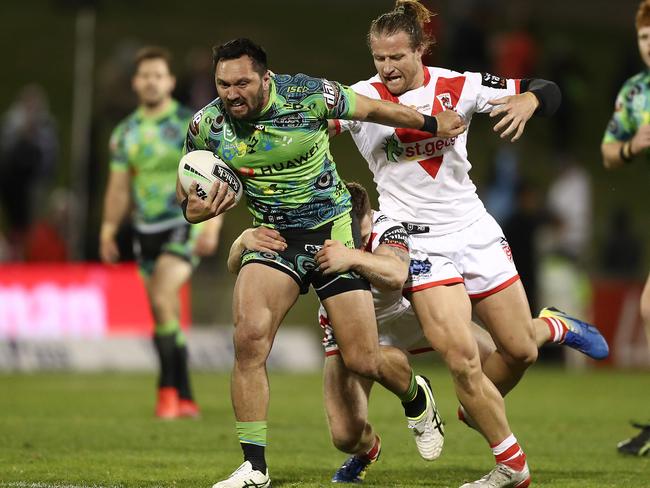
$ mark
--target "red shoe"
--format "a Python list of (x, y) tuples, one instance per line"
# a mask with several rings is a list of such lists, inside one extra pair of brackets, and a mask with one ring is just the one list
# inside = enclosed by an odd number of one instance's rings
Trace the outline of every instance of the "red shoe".
[(158, 398), (155, 411), (155, 416), (161, 419), (173, 419), (179, 417), (179, 398), (177, 389), (173, 387), (161, 387), (158, 391)]
[(200, 417), (200, 408), (193, 400), (180, 398), (178, 408), (178, 417), (196, 418)]

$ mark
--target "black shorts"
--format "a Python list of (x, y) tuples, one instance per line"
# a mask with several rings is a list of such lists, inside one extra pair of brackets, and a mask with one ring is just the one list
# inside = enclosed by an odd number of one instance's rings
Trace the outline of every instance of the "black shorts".
[(287, 243), (287, 249), (278, 253), (251, 251), (247, 250), (242, 253), (241, 266), (252, 263), (257, 263), (266, 265), (282, 271), (294, 279), (300, 288), (301, 295), (307, 293), (311, 284), (314, 288), (321, 301), (333, 296), (352, 290), (370, 290), (370, 286), (367, 280), (356, 273), (352, 271), (340, 274), (324, 275), (317, 269), (317, 264), (314, 258), (326, 239), (342, 241), (348, 248), (358, 248), (360, 244), (360, 234), (356, 220), (351, 218), (351, 214), (345, 214), (335, 220), (316, 229), (306, 230), (291, 230), (279, 231)]
[(152, 274), (157, 259), (162, 253), (172, 254), (181, 258), (187, 261), (194, 267), (198, 262), (198, 258), (192, 254), (196, 233), (192, 225), (186, 223), (183, 223), (164, 231), (153, 233), (145, 233), (135, 230), (134, 237), (134, 253), (141, 272), (147, 276)]

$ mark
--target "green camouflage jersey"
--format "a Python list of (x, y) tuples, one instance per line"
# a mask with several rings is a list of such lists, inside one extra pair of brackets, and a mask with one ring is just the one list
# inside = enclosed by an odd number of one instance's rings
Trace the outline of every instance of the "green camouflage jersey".
[(615, 105), (615, 110), (605, 132), (602, 143), (623, 142), (630, 140), (635, 134), (641, 125), (650, 124), (650, 70), (645, 70), (627, 80), (623, 85), (617, 97)]
[(132, 195), (135, 204), (134, 219), (135, 227), (142, 232), (158, 232), (172, 227), (180, 222), (184, 222), (182, 212), (176, 201), (176, 179), (178, 164), (182, 155), (183, 141), (193, 113), (174, 100), (165, 112), (154, 117), (145, 116), (140, 108), (120, 122), (113, 132), (110, 141), (111, 171), (129, 171), (131, 177)]
[(273, 75), (270, 85), (269, 101), (255, 121), (244, 121), (230, 118), (219, 97), (197, 113), (190, 124), (186, 141), (186, 151), (209, 150), (238, 172), (243, 182), (249, 210), (253, 215), (255, 225), (264, 225), (280, 229), (315, 229), (349, 211), (351, 207), (350, 195), (338, 174), (329, 147), (327, 119), (349, 118), (354, 111), (356, 96), (350, 88), (336, 83), (302, 74), (292, 75)]

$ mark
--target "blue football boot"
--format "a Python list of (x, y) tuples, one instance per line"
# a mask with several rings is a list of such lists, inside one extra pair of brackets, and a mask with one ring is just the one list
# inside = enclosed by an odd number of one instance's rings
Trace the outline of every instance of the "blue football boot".
[(566, 325), (568, 329), (563, 340), (560, 343), (579, 351), (593, 359), (600, 360), (606, 358), (609, 354), (609, 348), (605, 339), (595, 326), (575, 318), (553, 307), (546, 307), (540, 311), (539, 317), (559, 320)]
[(337, 470), (332, 479), (332, 483), (362, 483), (366, 475), (368, 468), (378, 460), (381, 452), (381, 446), (374, 458), (369, 458), (365, 456), (352, 456), (348, 458), (338, 470)]

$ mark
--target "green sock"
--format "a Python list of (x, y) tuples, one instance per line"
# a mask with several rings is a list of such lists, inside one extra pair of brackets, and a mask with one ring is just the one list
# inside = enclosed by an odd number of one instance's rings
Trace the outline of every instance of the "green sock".
[(402, 403), (407, 403), (415, 399), (418, 391), (418, 385), (416, 381), (414, 372), (411, 370), (411, 376), (410, 380), (409, 387), (405, 393), (399, 396)]
[(267, 421), (254, 421), (252, 422), (236, 422), (236, 430), (240, 443), (245, 443), (266, 446), (267, 440)]

